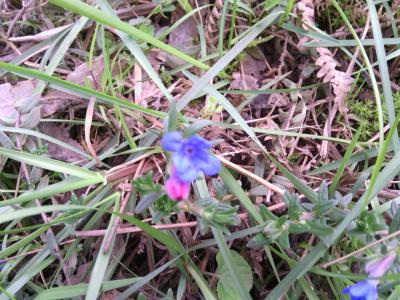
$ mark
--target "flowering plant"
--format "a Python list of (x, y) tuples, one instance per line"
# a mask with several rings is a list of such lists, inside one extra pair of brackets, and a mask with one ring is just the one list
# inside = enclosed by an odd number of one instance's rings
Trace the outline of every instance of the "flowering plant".
[[(368, 279), (359, 282), (353, 285), (347, 287), (343, 289), (342, 293), (347, 294), (351, 297), (351, 300), (376, 300), (378, 297), (377, 287), (380, 280), (372, 279)], [(393, 252), (386, 256), (381, 259), (370, 262), (366, 267), (366, 271), (369, 277), (374, 278), (383, 276), (390, 267), (397, 255)]]
[(171, 163), (170, 176), (165, 184), (165, 189), (169, 197), (174, 200), (179, 201), (187, 198), (189, 193), (190, 183), (196, 179), (202, 173), (209, 176), (216, 175), (219, 171), (221, 166), (219, 161), (214, 155), (209, 152), (212, 144), (208, 141), (198, 136), (194, 135), (186, 139), (184, 139), (181, 133), (177, 131), (166, 133), (162, 139), (161, 143), (164, 150), (168, 151), (173, 153), (171, 157)]

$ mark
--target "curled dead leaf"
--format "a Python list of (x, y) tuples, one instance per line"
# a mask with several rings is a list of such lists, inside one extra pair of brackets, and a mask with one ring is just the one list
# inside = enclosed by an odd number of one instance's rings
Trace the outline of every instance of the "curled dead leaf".
[[(67, 129), (63, 126), (57, 125), (50, 123), (46, 123), (41, 126), (41, 131), (45, 134), (64, 142), (78, 149), (78, 150), (85, 151), (82, 147), (76, 140), (72, 139)], [(81, 161), (80, 166), (85, 158), (75, 152), (48, 141), (48, 149), (47, 153), (49, 157), (55, 159), (70, 163), (74, 162)]]
[(32, 80), (19, 81), (14, 86), (9, 83), (7, 83), (0, 85), (0, 123), (4, 125), (15, 125), (18, 121), (20, 127), (31, 128), (35, 127), (38, 123), (40, 119), (40, 112), (36, 106), (38, 97), (34, 92), (37, 85), (36, 81)]
[(41, 109), (41, 113), (42, 117), (47, 117), (53, 115), (59, 111), (63, 111), (73, 105), (79, 104), (83, 101), (76, 96), (65, 93), (61, 91), (55, 90), (50, 90), (45, 96), (41, 97), (39, 102)]
[(233, 80), (232, 82), (231, 80), (230, 87), (231, 89), (248, 90), (258, 89), (259, 87), (258, 83), (257, 78), (251, 75), (239, 73), (240, 72), (236, 72), (232, 74)]
[(103, 71), (104, 66), (103, 57), (101, 56), (94, 59), (91, 63), (91, 67), (87, 62), (83, 63), (76, 67), (74, 71), (67, 75), (67, 80), (80, 85), (85, 85), (87, 81), (89, 83), (95, 87), (99, 85), (100, 81)]

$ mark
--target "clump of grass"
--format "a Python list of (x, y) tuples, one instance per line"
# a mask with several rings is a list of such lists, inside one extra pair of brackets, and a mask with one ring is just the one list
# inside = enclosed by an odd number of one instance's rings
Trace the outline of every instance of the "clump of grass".
[[(349, 109), (349, 113), (353, 114), (355, 118), (359, 123), (359, 124), (363, 124), (363, 130), (360, 137), (361, 141), (367, 141), (378, 133), (379, 127), (378, 118), (376, 114), (376, 107), (373, 101), (368, 99), (363, 100), (354, 99), (346, 102)], [(393, 94), (393, 99), (394, 107), (396, 114), (400, 113), (400, 92), (398, 92)], [(386, 125), (388, 121), (387, 109), (385, 104), (383, 104), (384, 121)]]
[[(317, 20), (318, 24), (327, 24), (332, 32), (334, 32), (339, 29), (343, 27), (343, 20), (331, 1), (319, 1), (316, 5), (318, 11)], [(365, 8), (365, 3), (361, 1), (355, 0), (339, 0), (338, 3), (342, 8), (345, 15), (355, 27), (361, 27), (365, 26), (367, 15)]]

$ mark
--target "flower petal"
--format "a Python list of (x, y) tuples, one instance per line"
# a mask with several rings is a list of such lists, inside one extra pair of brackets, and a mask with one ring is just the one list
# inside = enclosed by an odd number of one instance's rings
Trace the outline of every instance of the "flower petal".
[(192, 162), (188, 156), (180, 155), (178, 154), (180, 153), (176, 153), (171, 157), (173, 165), (175, 168), (176, 176), (181, 180), (185, 182), (191, 182), (197, 179), (199, 169)]
[(221, 166), (221, 164), (219, 160), (213, 155), (209, 153), (206, 153), (203, 160), (199, 162), (198, 166), (201, 171), (206, 175), (208, 176), (212, 176), (218, 174), (220, 170)]
[(377, 298), (377, 289), (376, 284), (372, 281), (368, 280), (364, 280), (357, 283), (346, 288), (342, 290), (342, 293), (346, 294), (350, 294), (351, 300), (376, 300)]
[(365, 269), (368, 274), (369, 277), (382, 277), (391, 266), (396, 257), (396, 255), (393, 251), (386, 256), (378, 260), (373, 261), (367, 264), (366, 268)]
[(199, 150), (204, 149), (208, 149), (211, 147), (211, 143), (203, 138), (196, 135), (192, 135), (194, 136), (189, 137), (184, 143), (189, 146), (190, 146)]
[(170, 198), (173, 200), (180, 201), (185, 199), (188, 197), (190, 190), (190, 184), (185, 182), (180, 181), (176, 176), (172, 175), (171, 175), (169, 179), (165, 182), (165, 189), (168, 196)]
[(168, 151), (175, 152), (179, 151), (181, 147), (183, 142), (183, 138), (181, 133), (176, 131), (172, 132), (169, 132), (164, 135), (161, 141), (162, 146), (164, 150)]

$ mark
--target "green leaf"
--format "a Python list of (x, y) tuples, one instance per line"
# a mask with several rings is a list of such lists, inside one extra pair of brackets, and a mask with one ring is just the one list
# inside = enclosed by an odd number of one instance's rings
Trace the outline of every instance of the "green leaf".
[[(113, 246), (114, 246), (116, 234), (115, 231), (113, 233), (114, 222), (116, 218), (116, 214), (113, 214), (110, 220), (100, 248), (98, 253), (96, 259), (92, 272), (87, 290), (85, 300), (96, 300), (99, 294), (110, 260)], [(112, 197), (113, 198), (112, 202), (115, 202), (114, 209), (114, 213), (116, 213), (119, 211), (119, 203), (120, 193), (116, 192)], [(105, 249), (108, 242), (109, 242), (109, 248)], [(110, 243), (109, 241), (110, 237), (111, 238)]]
[(99, 10), (83, 2), (76, 0), (49, 0), (49, 2), (53, 4), (69, 10), (76, 13), (89, 18), (103, 24), (119, 30), (128, 34), (133, 37), (144, 41), (158, 48), (200, 68), (204, 70), (208, 70), (208, 66), (202, 63), (188, 55), (166, 44), (146, 33), (145, 33), (114, 16), (110, 16), (110, 15)]
[(230, 172), (224, 167), (222, 167), (220, 172), (219, 174), (222, 179), (226, 185), (231, 191), (239, 200), (248, 212), (259, 224), (263, 224), (263, 219), (261, 215), (258, 211), (255, 206), (247, 195), (244, 191), (238, 184)]
[[(222, 257), (221, 253), (218, 253), (216, 258), (218, 265), (217, 273), (219, 278), (217, 286), (217, 291), (218, 295), (221, 300), (234, 300), (238, 299), (238, 295), (237, 288), (234, 284), (233, 279)], [(249, 292), (253, 285), (253, 278), (252, 271), (247, 261), (234, 250), (230, 250), (232, 261), (235, 265), (235, 267), (238, 272), (237, 276), (239, 277), (244, 286)]]
[(45, 169), (51, 170), (56, 172), (63, 173), (82, 178), (98, 178), (98, 182), (104, 182), (103, 176), (98, 173), (70, 164), (47, 158), (20, 151), (15, 151), (0, 147), (0, 155), (22, 162), (26, 163), (30, 165)]
[(186, 13), (190, 13), (192, 10), (192, 8), (188, 0), (178, 0), (178, 2), (182, 8), (183, 8)]
[(393, 211), (395, 206), (395, 213), (393, 217), (392, 221), (389, 227), (389, 234), (393, 233), (399, 230), (400, 228), (400, 210), (395, 203), (392, 203), (392, 209)]
[(335, 175), (335, 176), (329, 188), (329, 194), (332, 196), (334, 192), (344, 171), (346, 166), (350, 159), (355, 146), (360, 136), (363, 126), (361, 125), (358, 129), (355, 135), (354, 135), (350, 145), (348, 147)]
[(132, 216), (128, 216), (123, 214), (118, 214), (121, 218), (136, 226), (140, 228), (149, 235), (157, 240), (162, 243), (169, 248), (170, 251), (180, 252), (182, 249), (178, 242), (171, 237), (167, 234), (157, 229), (156, 229), (150, 225), (139, 220)]
[[(35, 300), (46, 300), (65, 299), (67, 294), (69, 298), (77, 297), (85, 294), (88, 287), (88, 284), (83, 283), (81, 284), (67, 286), (63, 286), (52, 288), (45, 290), (36, 296)], [(135, 278), (123, 279), (119, 280), (109, 281), (104, 281), (101, 286), (101, 291), (107, 291), (124, 287), (132, 285), (136, 283), (142, 279), (142, 277), (137, 277)]]
[(306, 223), (309, 227), (309, 231), (314, 234), (320, 237), (323, 236), (325, 236), (333, 233), (333, 228), (325, 224), (319, 222), (315, 222), (309, 221), (307, 219)]

